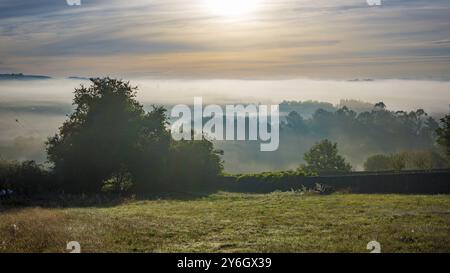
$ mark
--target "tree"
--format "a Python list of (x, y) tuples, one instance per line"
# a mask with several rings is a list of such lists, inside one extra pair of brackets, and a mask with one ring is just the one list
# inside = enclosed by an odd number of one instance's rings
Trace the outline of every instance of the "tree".
[(384, 102), (379, 102), (375, 104), (374, 107), (374, 111), (384, 111), (386, 110), (386, 106)]
[(64, 190), (74, 193), (97, 193), (103, 189), (114, 192), (131, 191), (135, 193), (159, 193), (165, 191), (179, 191), (202, 190), (211, 185), (223, 169), (220, 153), (214, 150), (213, 145), (209, 140), (176, 142), (171, 140), (165, 108), (154, 106), (152, 112), (145, 112), (143, 107), (135, 98), (137, 88), (131, 86), (128, 82), (107, 78), (102, 79), (92, 79), (92, 86), (76, 88), (74, 102), (75, 110), (64, 123), (56, 135), (48, 139), (47, 144), (48, 160), (54, 164), (54, 170), (60, 180)]
[(218, 180), (217, 178), (222, 174), (223, 168), (223, 163), (220, 156), (223, 155), (223, 151), (215, 150), (212, 142), (205, 138), (200, 141), (187, 140), (174, 142), (172, 143), (171, 148), (169, 162), (169, 185), (167, 185), (167, 189), (174, 191), (206, 191), (214, 189)]
[(405, 153), (398, 153), (400, 154), (395, 154), (391, 155), (392, 169), (395, 171), (401, 171), (405, 169), (407, 165), (407, 154)]
[(303, 168), (310, 172), (315, 172), (319, 174), (324, 173), (331, 173), (350, 172), (352, 168), (350, 164), (346, 162), (342, 156), (338, 154), (337, 143), (333, 143), (328, 140), (322, 140), (321, 142), (317, 143), (304, 155), (304, 159), (307, 164)]
[(448, 163), (446, 159), (439, 153), (433, 150), (426, 150), (422, 151), (412, 151), (406, 152), (407, 156), (407, 164), (406, 168), (413, 170), (423, 170), (440, 169), (448, 167)]
[(393, 170), (391, 157), (386, 155), (375, 155), (370, 157), (365, 161), (364, 165), (364, 169), (367, 171), (384, 171)]
[(59, 130), (58, 134), (48, 139), (47, 144), (48, 160), (54, 164), (55, 171), (60, 177), (63, 182), (64, 189), (71, 192), (97, 192), (102, 188), (103, 182), (115, 176), (118, 170), (125, 170), (132, 175), (135, 190), (147, 190), (151, 188), (151, 184), (162, 180), (170, 141), (169, 133), (166, 129), (167, 119), (164, 108), (154, 107), (152, 112), (146, 113), (141, 105), (135, 99), (137, 88), (124, 81), (107, 78), (101, 79), (91, 79), (92, 85), (88, 87), (82, 86), (76, 89), (73, 103), (76, 107), (74, 112)]
[(368, 171), (391, 171), (414, 170), (427, 170), (438, 169), (447, 167), (447, 163), (445, 159), (438, 153), (432, 150), (423, 150), (421, 151), (411, 151), (403, 152), (395, 154), (387, 155), (375, 155), (368, 158), (364, 164), (365, 170)]
[(443, 118), (441, 120), (442, 126), (437, 129), (436, 132), (438, 136), (438, 138), (437, 142), (443, 147), (445, 152), (448, 158), (449, 157), (450, 159), (450, 113)]
[(294, 111), (292, 111), (286, 116), (286, 120), (284, 124), (286, 129), (288, 129), (296, 133), (301, 133), (303, 134), (307, 132), (307, 125), (305, 121), (301, 115)]

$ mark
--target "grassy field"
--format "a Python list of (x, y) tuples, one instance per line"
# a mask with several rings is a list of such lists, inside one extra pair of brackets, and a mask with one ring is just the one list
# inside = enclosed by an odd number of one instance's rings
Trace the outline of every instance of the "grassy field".
[(450, 196), (367, 195), (337, 194), (327, 196), (313, 195), (302, 195), (298, 193), (275, 193), (263, 195), (221, 193), (190, 200), (167, 200), (133, 201), (110, 207), (66, 208), (47, 208), (31, 207), (16, 209), (7, 209), (0, 212), (0, 252), (64, 252), (68, 241), (79, 241), (83, 252), (368, 252), (365, 247), (370, 240), (380, 241), (383, 252), (450, 252)]

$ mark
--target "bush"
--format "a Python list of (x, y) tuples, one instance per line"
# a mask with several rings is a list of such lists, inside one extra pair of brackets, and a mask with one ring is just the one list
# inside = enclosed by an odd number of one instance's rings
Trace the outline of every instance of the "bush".
[(364, 169), (367, 171), (388, 171), (393, 169), (391, 157), (387, 155), (375, 155), (370, 157), (369, 157), (364, 164)]
[(1, 161), (0, 164), (0, 191), (11, 192), (15, 195), (23, 195), (28, 196), (56, 191), (58, 186), (51, 173), (33, 161), (26, 161), (21, 163), (17, 162)]
[(445, 158), (438, 153), (433, 151), (412, 151), (389, 155), (375, 155), (368, 158), (364, 164), (365, 171), (391, 171), (414, 170), (427, 170), (447, 168), (449, 163)]
[(292, 170), (276, 172), (266, 172), (255, 174), (244, 174), (236, 175), (235, 177), (237, 182), (261, 181), (266, 182), (271, 182), (275, 183), (280, 181), (284, 181), (288, 178), (292, 178), (302, 176), (315, 176), (315, 174), (310, 172), (305, 171), (301, 169), (299, 169), (294, 171)]
[(123, 169), (113, 174), (110, 178), (105, 181), (104, 181), (102, 190), (103, 192), (120, 194), (129, 192), (132, 188), (133, 184), (133, 181), (132, 174), (127, 171), (126, 169)]
[(224, 152), (220, 151), (214, 150), (213, 143), (205, 139), (201, 141), (184, 141), (172, 142), (170, 152), (168, 166), (169, 164), (168, 180), (163, 186), (165, 190), (176, 191), (208, 191), (216, 188), (219, 176), (222, 174), (223, 168), (223, 164), (220, 156)]

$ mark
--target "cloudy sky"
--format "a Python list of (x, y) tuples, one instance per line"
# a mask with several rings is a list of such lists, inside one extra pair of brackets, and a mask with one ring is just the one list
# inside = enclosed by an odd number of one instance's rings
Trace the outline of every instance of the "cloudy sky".
[(450, 0), (385, 0), (380, 7), (369, 7), (365, 0), (90, 0), (82, 0), (82, 6), (68, 6), (65, 0), (0, 0), (0, 73), (18, 72), (56, 76), (96, 76), (107, 75), (124, 77), (223, 78), (286, 78), (303, 77), (326, 78), (356, 78), (360, 77), (387, 78), (448, 78), (450, 69)]

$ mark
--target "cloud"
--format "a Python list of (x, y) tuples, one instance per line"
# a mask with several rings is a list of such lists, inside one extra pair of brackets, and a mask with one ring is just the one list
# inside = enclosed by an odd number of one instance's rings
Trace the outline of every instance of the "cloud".
[(44, 13), (49, 13), (59, 11), (67, 7), (65, 0), (42, 0), (38, 1), (16, 0), (5, 0), (0, 3), (0, 18), (4, 19), (7, 18), (21, 17), (30, 16), (38, 16)]
[(129, 53), (140, 54), (156, 54), (182, 52), (202, 51), (201, 45), (192, 45), (187, 43), (183, 43), (159, 41), (150, 41), (135, 39), (130, 39), (90, 37), (88, 36), (77, 37), (40, 46), (28, 52), (24, 52), (23, 56), (40, 56), (44, 57), (53, 56), (64, 56), (68, 57), (75, 56), (97, 56), (123, 54)]
[[(152, 71), (175, 77), (272, 77), (284, 76), (355, 77), (359, 76), (380, 77), (415, 77), (444, 76), (449, 70), (450, 2), (445, 0), (428, 1), (422, 0), (385, 0), (382, 7), (369, 7), (365, 0), (329, 1), (295, 0), (261, 0), (262, 6), (256, 13), (240, 18), (228, 18), (215, 15), (204, 8), (203, 0), (133, 0), (129, 1), (83, 0), (81, 7), (70, 7), (62, 0), (27, 1), (23, 0), (8, 0), (0, 2), (0, 58), (3, 62), (0, 66), (0, 72), (12, 68), (18, 71), (43, 74), (73, 74), (87, 70), (94, 74), (116, 73), (124, 76), (142, 74)], [(109, 66), (120, 63), (113, 72)]]

